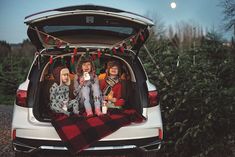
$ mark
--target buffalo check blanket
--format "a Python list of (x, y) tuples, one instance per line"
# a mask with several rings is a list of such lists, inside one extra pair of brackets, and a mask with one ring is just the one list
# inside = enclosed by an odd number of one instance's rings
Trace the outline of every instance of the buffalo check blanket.
[(86, 118), (88, 117), (73, 115), (68, 117), (68, 116), (60, 114), (57, 114), (52, 117), (52, 122), (51, 122), (58, 134), (67, 147), (69, 151), (73, 154), (76, 154), (81, 151), (89, 147), (90, 145), (106, 136), (114, 132), (120, 128), (124, 126), (130, 125), (132, 123), (138, 123), (142, 122), (146, 119), (145, 118), (134, 110), (130, 109), (131, 110), (124, 110), (111, 112), (108, 114), (97, 116)]

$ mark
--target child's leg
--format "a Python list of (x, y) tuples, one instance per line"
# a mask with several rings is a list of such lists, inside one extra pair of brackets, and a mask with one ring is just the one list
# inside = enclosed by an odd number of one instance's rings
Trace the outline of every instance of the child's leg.
[(74, 100), (69, 101), (69, 106), (72, 106), (73, 110), (73, 113), (78, 114), (79, 114), (79, 104), (77, 100), (76, 99), (72, 99)]
[(92, 89), (93, 93), (94, 104), (95, 108), (100, 108), (101, 97), (101, 93), (100, 90), (99, 85), (95, 83), (95, 84), (92, 85)]
[(101, 94), (100, 90), (99, 85), (100, 84), (96, 83), (92, 85), (93, 97), (94, 101), (95, 111), (97, 115), (101, 115), (102, 114), (100, 109), (101, 105), (100, 101), (101, 103)]
[(88, 115), (92, 115), (93, 113), (92, 112), (92, 108), (90, 102), (90, 88), (87, 86), (83, 86), (81, 89), (81, 97), (82, 95), (81, 99), (83, 100), (85, 109), (87, 114)]

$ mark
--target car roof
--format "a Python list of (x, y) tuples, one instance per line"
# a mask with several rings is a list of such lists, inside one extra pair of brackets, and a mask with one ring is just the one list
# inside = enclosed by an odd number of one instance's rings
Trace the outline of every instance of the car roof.
[(114, 8), (103, 6), (95, 5), (91, 4), (87, 4), (85, 5), (77, 5), (65, 7), (54, 9), (44, 11), (36, 13), (30, 15), (25, 17), (25, 23), (28, 24), (37, 19), (37, 20), (43, 18), (58, 15), (56, 14), (66, 13), (70, 14), (75, 12), (82, 11), (92, 11), (92, 10), (108, 12), (121, 16), (126, 17), (128, 17), (133, 20), (137, 20), (138, 21), (150, 25), (148, 26), (153, 26), (154, 24), (152, 20), (148, 18), (138, 14), (127, 11), (122, 10)]

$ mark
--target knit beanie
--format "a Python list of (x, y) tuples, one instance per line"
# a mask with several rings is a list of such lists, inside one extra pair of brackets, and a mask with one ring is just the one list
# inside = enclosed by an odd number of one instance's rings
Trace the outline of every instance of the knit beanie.
[[(68, 68), (67, 68), (63, 66), (59, 66), (57, 67), (52, 71), (54, 72), (52, 72), (56, 82), (58, 85), (62, 85), (61, 75), (67, 73), (69, 74), (69, 72)], [(68, 83), (67, 81), (66, 85), (70, 85), (70, 79), (68, 76)]]
[[(68, 74), (68, 81), (65, 83), (68, 87), (70, 85), (71, 81), (70, 80), (69, 73), (69, 69), (67, 68), (63, 68), (62, 70), (61, 68), (60, 75), (61, 76), (64, 74)], [(62, 79), (60, 76), (60, 86), (63, 84)]]

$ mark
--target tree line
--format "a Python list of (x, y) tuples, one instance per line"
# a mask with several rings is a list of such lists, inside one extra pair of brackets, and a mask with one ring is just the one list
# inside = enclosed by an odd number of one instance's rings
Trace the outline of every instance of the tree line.
[[(235, 23), (234, 19), (235, 7), (235, 0), (225, 0), (220, 3), (224, 10), (224, 26), (225, 30), (232, 30), (234, 26), (234, 36), (229, 40), (223, 39), (222, 34), (214, 29), (208, 30), (204, 30), (201, 26), (190, 23), (180, 22), (174, 27), (170, 26), (167, 28), (160, 22), (156, 20), (155, 25), (158, 27), (152, 33), (146, 44), (152, 57), (146, 56), (146, 52), (143, 48), (140, 55), (146, 68), (150, 80), (157, 86), (159, 94), (159, 100), (162, 113), (164, 130), (164, 143), (161, 151), (161, 156), (168, 157), (227, 157), (234, 156), (235, 144), (235, 75), (235, 45), (234, 41), (235, 33)], [(155, 60), (153, 63), (151, 57)]]
[[(158, 34), (153, 31), (149, 39), (146, 44), (152, 57), (146, 55), (146, 52), (143, 48), (139, 56), (143, 59), (144, 66), (145, 66), (150, 80), (157, 86), (160, 100), (159, 100), (163, 118), (164, 132), (164, 143), (161, 152), (163, 157), (192, 157), (225, 157), (234, 155), (235, 143), (235, 114), (234, 110), (235, 104), (235, 46), (233, 38), (229, 41), (224, 40), (221, 35), (213, 29), (206, 32), (200, 27), (187, 23), (181, 23), (181, 27), (177, 27), (174, 32), (172, 27), (164, 30), (162, 34)], [(151, 57), (155, 60), (153, 63)]]
[(29, 40), (25, 40), (20, 44), (10, 44), (5, 41), (0, 41), (0, 93), (0, 104), (13, 104), (15, 97), (16, 91), (19, 85), (19, 84), (23, 82), (26, 76), (34, 56), (34, 54), (36, 50)]

